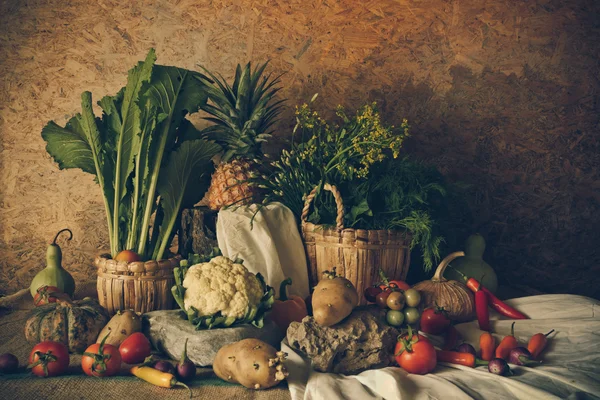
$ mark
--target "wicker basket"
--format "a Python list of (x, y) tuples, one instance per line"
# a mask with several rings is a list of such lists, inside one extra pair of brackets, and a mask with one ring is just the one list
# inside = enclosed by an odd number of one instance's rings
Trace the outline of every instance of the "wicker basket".
[(340, 193), (335, 186), (325, 184), (324, 189), (329, 191), (333, 194), (337, 208), (336, 227), (329, 227), (322, 225), (317, 225), (307, 222), (310, 206), (316, 194), (317, 188), (313, 189), (306, 199), (301, 217), (302, 223), (302, 232), (308, 260), (310, 286), (315, 286), (321, 278), (324, 271), (329, 270), (335, 267), (338, 274), (350, 280), (356, 287), (359, 297), (359, 304), (367, 304), (364, 295), (364, 289), (380, 281), (379, 276), (379, 268), (391, 279), (406, 279), (410, 262), (410, 248), (411, 236), (407, 232), (398, 230), (377, 230), (343, 229), (344, 207)]
[(99, 301), (102, 306), (106, 308), (111, 315), (115, 314), (118, 310), (132, 309), (137, 312), (142, 313), (157, 310), (172, 309), (174, 304), (171, 289), (174, 284), (174, 278), (173, 269), (179, 265), (182, 257), (178, 256), (164, 260), (141, 262), (127, 262), (113, 260), (109, 254), (101, 254), (95, 258), (94, 264), (97, 268), (97, 288)]

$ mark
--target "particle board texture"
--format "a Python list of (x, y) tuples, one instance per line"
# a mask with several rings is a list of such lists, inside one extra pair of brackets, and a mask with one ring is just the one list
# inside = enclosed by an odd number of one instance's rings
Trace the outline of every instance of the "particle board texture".
[(80, 93), (89, 89), (96, 100), (123, 87), (129, 69), (154, 46), (160, 63), (194, 69), (200, 64), (231, 78), (237, 63), (271, 60), (269, 70), (282, 75), (287, 106), (270, 149), (277, 151), (291, 135), (294, 105), (310, 100), (318, 92), (317, 108), (331, 111), (338, 104), (355, 109), (366, 102), (377, 101), (386, 121), (396, 123), (406, 116), (413, 131), (404, 151), (434, 163), (448, 179), (470, 184), (467, 196), (475, 218), (472, 228), (488, 238), (487, 261), (497, 269), (502, 284), (526, 285), (545, 292), (561, 292), (600, 297), (596, 278), (600, 270), (599, 236), (600, 208), (599, 81), (600, 3), (593, 0), (558, 1), (400, 0), (359, 1), (275, 0), (200, 1), (184, 0), (123, 1), (105, 0), (0, 0), (0, 293), (9, 293), (26, 286), (44, 263), (45, 247), (60, 228), (72, 228), (73, 241), (62, 240), (64, 264), (80, 282), (96, 276), (91, 262), (98, 250), (108, 248), (105, 216), (99, 190), (92, 177), (78, 170), (60, 171), (45, 150), (40, 129), (51, 119), (62, 125), (79, 110)]

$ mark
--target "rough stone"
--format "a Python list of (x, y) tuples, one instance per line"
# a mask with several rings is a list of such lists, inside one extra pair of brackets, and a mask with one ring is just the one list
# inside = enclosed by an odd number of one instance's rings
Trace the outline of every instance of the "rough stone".
[(143, 314), (143, 331), (150, 339), (154, 347), (163, 352), (173, 359), (179, 359), (183, 351), (186, 337), (188, 341), (188, 358), (198, 366), (211, 366), (217, 353), (222, 346), (248, 338), (257, 338), (278, 348), (284, 335), (278, 327), (271, 321), (266, 320), (264, 327), (260, 329), (250, 325), (243, 325), (225, 328), (208, 330), (195, 330), (195, 327), (182, 317), (182, 313), (178, 310), (171, 310), (167, 311), (156, 311)]
[(331, 327), (320, 326), (312, 317), (305, 317), (302, 322), (292, 322), (287, 331), (287, 341), (294, 348), (302, 352), (312, 359), (312, 368), (321, 372), (330, 372), (346, 374), (354, 374), (367, 369), (382, 368), (391, 364), (393, 360), (393, 352), (399, 331), (387, 325), (384, 320), (384, 314), (376, 307), (369, 306), (358, 308), (353, 311), (351, 315), (340, 323)]

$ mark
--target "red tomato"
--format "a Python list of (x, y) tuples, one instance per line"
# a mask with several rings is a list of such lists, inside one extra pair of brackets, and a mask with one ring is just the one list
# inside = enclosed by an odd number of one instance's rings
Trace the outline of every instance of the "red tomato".
[(429, 308), (423, 311), (420, 322), (420, 330), (426, 333), (435, 335), (439, 335), (445, 332), (450, 326), (451, 322), (446, 311), (441, 307), (436, 307), (434, 308)]
[(138, 254), (131, 250), (123, 250), (117, 254), (114, 259), (117, 261), (134, 262), (138, 261), (142, 261), (141, 257)]
[(60, 298), (66, 296), (58, 287), (45, 285), (38, 288), (34, 297), (34, 306), (41, 306), (47, 304), (56, 302)]
[(434, 370), (437, 364), (437, 354), (432, 344), (421, 335), (413, 335), (411, 331), (409, 334), (401, 338), (396, 345), (394, 353), (398, 365), (409, 373), (424, 375)]
[(367, 288), (366, 288), (364, 292), (364, 296), (367, 301), (371, 303), (375, 303), (377, 295), (382, 292), (381, 288), (377, 286), (372, 286)]
[(392, 291), (388, 291), (384, 290), (379, 293), (376, 297), (376, 303), (379, 307), (384, 309), (387, 308), (387, 300), (391, 292)]
[(123, 362), (130, 364), (135, 364), (142, 363), (151, 353), (151, 344), (144, 334), (140, 332), (135, 332), (125, 339), (119, 347), (119, 351)]
[(380, 285), (380, 287), (383, 291), (387, 287), (394, 289), (408, 290), (412, 287), (405, 282), (400, 280), (390, 280), (387, 286), (385, 285)]
[(90, 376), (102, 377), (115, 375), (120, 370), (121, 364), (121, 356), (118, 348), (109, 344), (105, 344), (104, 340), (99, 344), (97, 343), (89, 346), (83, 354), (81, 362), (82, 368), (85, 373)]
[(29, 365), (35, 375), (43, 377), (53, 376), (57, 376), (65, 372), (69, 365), (69, 355), (68, 348), (63, 343), (51, 341), (45, 341), (36, 345), (32, 350), (29, 357)]

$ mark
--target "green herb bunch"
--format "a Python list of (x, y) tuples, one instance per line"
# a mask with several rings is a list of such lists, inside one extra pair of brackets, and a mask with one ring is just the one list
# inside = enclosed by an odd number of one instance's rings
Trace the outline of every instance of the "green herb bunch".
[(302, 140), (299, 145), (300, 159), (320, 168), (323, 178), (350, 180), (357, 178), (367, 178), (371, 165), (386, 158), (385, 150), (389, 149), (394, 158), (398, 157), (403, 140), (408, 134), (408, 122), (404, 120), (399, 130), (395, 130), (393, 126), (387, 127), (382, 125), (380, 116), (375, 103), (362, 106), (357, 112), (355, 116), (349, 117), (342, 106), (338, 106), (336, 113), (341, 123), (332, 126), (307, 104), (296, 108), (297, 123), (294, 132), (300, 130), (302, 138), (309, 137), (306, 141)]
[(409, 134), (409, 123), (404, 119), (399, 127), (385, 126), (375, 104), (363, 105), (354, 115), (349, 116), (341, 106), (336, 109), (336, 123), (329, 123), (307, 104), (297, 107), (296, 112), (297, 121), (290, 151), (284, 150), (279, 159), (268, 164), (266, 171), (252, 180), (253, 184), (265, 189), (264, 203), (276, 201), (286, 204), (300, 219), (306, 196), (313, 188), (319, 187), (307, 221), (325, 225), (334, 225), (337, 211), (333, 197), (329, 192), (321, 190), (324, 183), (335, 185), (341, 193), (345, 208), (344, 226), (359, 229), (405, 229), (412, 234), (412, 247), (418, 246), (421, 250), (424, 269), (428, 272), (440, 257), (440, 247), (443, 241), (441, 225), (438, 221), (446, 216), (448, 186), (441, 174), (434, 167), (399, 156), (403, 141)]

